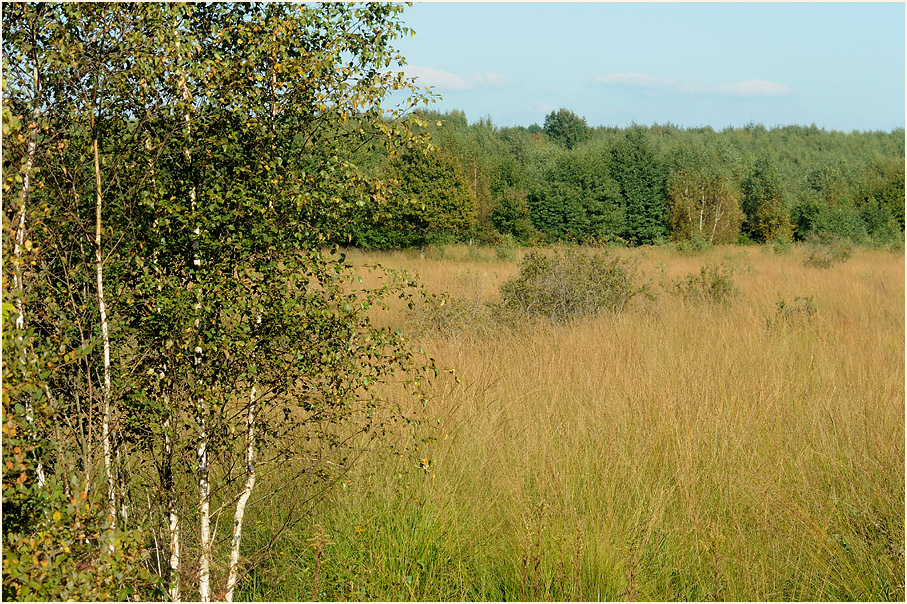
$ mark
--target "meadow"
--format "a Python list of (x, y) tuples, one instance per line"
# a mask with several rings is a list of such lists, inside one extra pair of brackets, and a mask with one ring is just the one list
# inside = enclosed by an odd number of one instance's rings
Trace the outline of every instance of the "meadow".
[[(500, 285), (517, 275), (525, 249), (457, 246), (398, 252), (346, 251), (351, 263), (361, 266), (373, 263), (406, 270), (433, 293), (446, 296), (444, 305), (410, 310), (402, 303), (374, 318), (400, 327), (437, 362), (441, 374), (427, 385), (427, 405), (411, 404), (408, 420), (373, 445), (315, 508), (284, 531), (283, 503), (295, 495), (287, 489), (249, 509), (245, 550), (268, 548), (271, 556), (254, 564), (237, 597), (258, 600), (904, 600), (905, 269), (903, 252), (864, 248), (826, 268), (805, 262), (811, 250), (799, 244), (790, 248), (717, 246), (706, 250), (681, 252), (671, 245), (609, 251), (634, 263), (651, 296), (637, 296), (621, 313), (601, 312), (559, 324), (538, 320), (519, 325), (497, 321), (484, 303), (500, 300)], [(736, 294), (714, 300), (683, 296), (683, 286), (705, 266), (721, 266)]]

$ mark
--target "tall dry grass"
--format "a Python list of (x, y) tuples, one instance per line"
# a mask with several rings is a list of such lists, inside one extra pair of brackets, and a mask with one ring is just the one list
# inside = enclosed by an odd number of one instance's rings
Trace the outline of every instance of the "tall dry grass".
[[(284, 536), (272, 561), (256, 570), (244, 587), (246, 596), (259, 599), (555, 600), (904, 600), (904, 253), (860, 249), (849, 261), (824, 270), (804, 265), (802, 248), (783, 256), (766, 249), (725, 247), (687, 256), (665, 247), (613, 252), (637, 259), (659, 297), (618, 315), (600, 315), (560, 327), (538, 323), (527, 329), (479, 328), (466, 320), (458, 329), (413, 331), (413, 336), (447, 371), (430, 386), (429, 405), (397, 437), (416, 439), (407, 456), (371, 454), (295, 534)], [(517, 263), (459, 248), (432, 258), (404, 252), (348, 255), (356, 263), (378, 262), (416, 272), (429, 290), (471, 300), (475, 308), (497, 296), (500, 283), (517, 273)], [(671, 292), (674, 280), (714, 264), (732, 268), (739, 296), (725, 305), (688, 302)], [(310, 539), (321, 529), (331, 536), (331, 545), (316, 552)], [(382, 320), (406, 325), (407, 310), (399, 306)], [(262, 527), (276, 511), (265, 507), (255, 512)], [(814, 313), (794, 300), (808, 299)], [(795, 312), (779, 312), (779, 300)]]

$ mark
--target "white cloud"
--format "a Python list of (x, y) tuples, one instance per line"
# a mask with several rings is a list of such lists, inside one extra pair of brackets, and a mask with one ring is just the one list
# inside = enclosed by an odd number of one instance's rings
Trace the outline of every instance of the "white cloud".
[(460, 75), (426, 66), (406, 65), (403, 70), (407, 76), (418, 78), (420, 85), (431, 86), (444, 90), (470, 90), (501, 86), (507, 83), (503, 74), (492, 72), (475, 73), (464, 77)]
[(750, 79), (728, 86), (717, 87), (719, 92), (734, 96), (752, 98), (775, 97), (781, 97), (790, 96), (794, 93), (791, 88), (783, 84), (774, 82), (754, 79)]
[(613, 73), (593, 78), (596, 82), (609, 86), (619, 86), (638, 89), (646, 96), (665, 95), (712, 95), (716, 94), (746, 98), (773, 98), (790, 96), (795, 92), (791, 88), (784, 84), (768, 81), (753, 79), (746, 80), (727, 86), (708, 87), (689, 80), (680, 80), (660, 78), (646, 74), (636, 73)]

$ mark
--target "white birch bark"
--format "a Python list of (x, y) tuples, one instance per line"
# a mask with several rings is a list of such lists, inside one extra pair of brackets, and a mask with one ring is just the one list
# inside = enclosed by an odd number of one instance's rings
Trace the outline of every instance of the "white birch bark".
[(199, 399), (197, 406), (199, 429), (198, 460), (199, 482), (200, 545), (199, 564), (199, 596), (201, 602), (210, 602), (210, 574), (211, 552), (210, 501), (210, 489), (209, 478), (210, 470), (207, 452), (208, 439), (206, 417), (206, 407), (204, 399)]
[[(201, 602), (210, 602), (210, 575), (212, 539), (210, 517), (210, 469), (208, 455), (207, 406), (203, 398), (199, 398), (196, 404), (197, 421), (199, 429), (199, 436), (197, 453), (198, 461), (199, 511), (199, 537), (200, 541), (199, 564), (199, 598)], [(181, 95), (187, 106), (184, 116), (187, 140), (191, 139), (191, 96), (187, 85), (186, 74), (181, 72), (178, 82)], [(195, 217), (196, 207), (196, 190), (193, 182), (189, 191), (191, 215)], [(201, 264), (197, 248), (193, 252), (193, 265), (198, 268)], [(191, 150), (188, 144), (184, 151), (187, 162), (191, 164)], [(200, 229), (197, 223), (193, 231), (197, 239), (200, 234)], [(175, 44), (178, 50), (181, 43), (178, 40)]]
[[(191, 96), (188, 89), (185, 73), (180, 76), (178, 83), (183, 100), (187, 103), (187, 109), (184, 115), (187, 139), (191, 138)], [(196, 189), (193, 181), (189, 191), (191, 213), (194, 217), (196, 208)], [(197, 267), (201, 265), (201, 261), (196, 247), (193, 253), (193, 265)], [(191, 163), (191, 149), (187, 146), (184, 150), (184, 154), (188, 163)], [(197, 239), (200, 234), (200, 229), (197, 223), (193, 231)], [(176, 44), (178, 49), (180, 44), (178, 40)]]
[[(180, 586), (181, 560), (180, 541), (180, 522), (172, 475), (173, 451), (172, 439), (170, 433), (171, 424), (169, 418), (164, 423), (164, 451), (165, 475), (163, 487), (164, 495), (167, 499), (168, 517), (168, 528), (170, 555), (169, 560), (169, 578), (168, 595), (171, 601), (176, 602), (181, 601)], [(164, 402), (169, 403), (166, 397)]]
[[(115, 529), (117, 516), (115, 474), (113, 466), (113, 449), (111, 439), (112, 406), (111, 395), (110, 347), (108, 321), (103, 284), (102, 221), (102, 211), (103, 199), (97, 134), (92, 139), (94, 162), (96, 193), (95, 258), (96, 267), (97, 291), (103, 350), (103, 378), (102, 401), (103, 412), (102, 427), (102, 436), (104, 463), (108, 486), (108, 512), (112, 519), (111, 528)], [(91, 127), (94, 131), (94, 122)]]
[(719, 222), (723, 213), (721, 198), (720, 192), (716, 197), (716, 201), (715, 214), (710, 239), (709, 238), (710, 243), (713, 243)]
[(256, 477), (254, 465), (256, 416), (256, 388), (253, 384), (251, 389), (249, 410), (247, 422), (246, 478), (245, 484), (236, 506), (234, 517), (234, 524), (229, 563), (226, 591), (224, 598), (226, 602), (232, 602), (234, 589), (238, 580), (238, 575), (242, 529), (243, 522), (246, 506), (254, 488)]
[[(28, 199), (31, 191), (31, 175), (33, 171), (38, 139), (38, 120), (40, 116), (39, 97), (40, 85), (37, 60), (33, 67), (33, 98), (32, 121), (29, 125), (30, 134), (26, 152), (26, 161), (22, 181), (22, 187), (18, 196), (19, 212), (15, 236), (13, 253), (15, 259), (13, 275), (13, 288), (24, 295), (24, 283), (22, 279), (22, 251), (25, 247)], [(25, 324), (25, 318), (24, 297), (16, 297), (15, 304), (17, 313), (15, 323), (17, 330), (24, 330)], [(29, 435), (34, 441), (37, 437), (37, 432), (34, 426), (34, 408), (31, 402), (26, 399), (25, 406), (26, 421), (29, 427)], [(36, 466), (36, 475), (39, 486), (44, 486), (46, 479), (43, 464), (39, 461)]]
[(169, 597), (172, 602), (181, 602), (180, 585), (181, 560), (180, 543), (180, 531), (179, 516), (176, 507), (176, 501), (175, 497), (170, 497), (168, 504), (168, 514), (169, 518), (168, 529), (170, 540), (170, 557), (169, 561), (170, 573), (170, 584), (168, 590)]

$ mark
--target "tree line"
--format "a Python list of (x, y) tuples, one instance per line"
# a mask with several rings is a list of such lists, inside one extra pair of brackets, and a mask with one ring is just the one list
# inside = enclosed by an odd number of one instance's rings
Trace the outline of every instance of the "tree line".
[(394, 202), (348, 229), (346, 240), (359, 246), (392, 247), (435, 241), (498, 241), (504, 235), (524, 244), (562, 241), (635, 245), (674, 241), (737, 243), (802, 240), (815, 235), (833, 235), (859, 244), (889, 244), (904, 240), (904, 130), (847, 133), (802, 126), (767, 128), (755, 124), (716, 131), (710, 128), (681, 128), (670, 124), (621, 128), (588, 126), (585, 119), (564, 108), (550, 113), (542, 126), (497, 127), (487, 118), (470, 124), (462, 112), (419, 111), (435, 146), (434, 153), (392, 158), (374, 158), (373, 165), (399, 181)]
[[(397, 415), (371, 386), (396, 379), (414, 393), (417, 376), (432, 366), (398, 331), (373, 326), (367, 312), (389, 296), (414, 296), (407, 275), (389, 271), (382, 287), (367, 288), (330, 244), (392, 185), (386, 177), (358, 165), (370, 157), (426, 147), (426, 135), (414, 133), (411, 110), (431, 97), (400, 73), (395, 40), (410, 33), (396, 5), (40, 3), (3, 4), (3, 598), (10, 600), (231, 599), (249, 562), (268, 553), (242, 547), (246, 507), (290, 487), (294, 495), (281, 512), (295, 522)], [(403, 91), (407, 99), (390, 106), (388, 98)]]
[(486, 119), (470, 125), (463, 114), (419, 110), (435, 97), (403, 75), (395, 41), (408, 34), (399, 5), (381, 4), (4, 3), (3, 48), (3, 579), (3, 599), (232, 599), (245, 568), (267, 552), (246, 552), (242, 539), (246, 507), (293, 484), (297, 498), (284, 503), (289, 517), (299, 518), (400, 414), (372, 386), (395, 379), (417, 397), (420, 377), (434, 367), (399, 331), (375, 326), (368, 317), (389, 296), (418, 296), (406, 274), (387, 270), (380, 287), (363, 286), (336, 246), (404, 247), (451, 240), (621, 242), (631, 245), (698, 237), (710, 241), (766, 240), (828, 232), (870, 243), (903, 237), (904, 133), (829, 134), (812, 128), (687, 130), (666, 126), (592, 129), (570, 111), (553, 112), (541, 127), (499, 128)]

